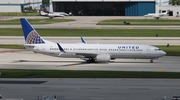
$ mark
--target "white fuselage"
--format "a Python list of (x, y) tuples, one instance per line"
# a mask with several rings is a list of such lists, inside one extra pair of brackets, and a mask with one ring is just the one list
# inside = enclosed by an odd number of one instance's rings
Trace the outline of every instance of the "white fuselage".
[(40, 15), (43, 16), (48, 16), (48, 13), (44, 12), (45, 11), (40, 11)]
[(167, 13), (149, 13), (143, 16), (146, 17), (153, 17), (158, 18), (163, 16), (167, 16)]
[[(98, 55), (104, 54), (108, 54), (109, 55), (111, 59), (120, 58), (125, 58), (142, 59), (155, 59), (164, 56), (166, 53), (163, 51), (153, 46), (144, 45), (128, 44), (82, 44), (84, 43), (78, 44), (65, 44), (59, 43), (61, 46), (63, 50), (64, 51), (60, 50), (60, 49), (56, 43), (50, 42), (47, 44), (26, 44), (24, 45), (26, 49), (30, 50), (37, 53), (41, 53), (47, 55), (59, 57), (79, 58), (87, 58), (91, 57), (94, 58)], [(103, 56), (104, 58), (104, 55)]]
[(49, 15), (47, 16), (52, 17), (64, 17), (65, 15), (58, 13), (51, 12), (47, 14)]
[(64, 12), (51, 12), (47, 13), (43, 11), (40, 11), (40, 15), (42, 16), (55, 17), (63, 17), (68, 16), (70, 15)]
[(62, 15), (67, 16), (68, 16), (70, 15), (64, 12), (53, 12), (53, 13)]

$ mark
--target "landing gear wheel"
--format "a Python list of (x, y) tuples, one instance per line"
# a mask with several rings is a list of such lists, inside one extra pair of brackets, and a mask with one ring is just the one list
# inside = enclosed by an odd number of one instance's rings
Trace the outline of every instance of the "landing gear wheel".
[(150, 60), (150, 63), (153, 63), (153, 60)]
[(86, 60), (86, 63), (90, 63), (90, 60)]
[(96, 61), (92, 58), (88, 58), (90, 59), (85, 62), (90, 63), (92, 63)]

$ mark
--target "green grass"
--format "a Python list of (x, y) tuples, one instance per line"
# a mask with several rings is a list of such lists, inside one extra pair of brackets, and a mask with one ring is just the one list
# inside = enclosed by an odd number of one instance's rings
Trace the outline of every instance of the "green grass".
[[(55, 29), (48, 28), (44, 29), (36, 29), (38, 33), (42, 36), (76, 36), (80, 37), (81, 36), (98, 37), (155, 37), (156, 33), (157, 35), (158, 33), (159, 37), (180, 37), (180, 30), (175, 30), (157, 29)], [(17, 29), (1, 29), (0, 34), (0, 36), (23, 36), (22, 30), (19, 28), (15, 28)]]
[(24, 46), (22, 45), (9, 44), (0, 44), (0, 48), (13, 49), (24, 49)]
[(0, 69), (1, 74), (0, 77), (1, 78), (180, 78), (180, 73), (178, 72), (142, 72), (124, 71), (77, 71), (59, 70), (30, 70), (6, 69)]
[[(170, 44), (170, 47), (162, 46), (156, 46), (158, 47), (167, 53), (166, 56), (180, 56), (180, 46), (171, 46)], [(8, 44), (4, 45), (6, 44), (1, 44), (0, 47), (1, 48), (15, 49), (24, 49), (23, 45), (15, 45), (11, 44), (7, 45)]]
[(130, 22), (131, 25), (167, 25), (165, 26), (174, 25), (180, 25), (180, 20), (176, 20), (166, 19), (161, 19), (157, 20), (153, 19), (114, 19), (110, 20), (105, 20), (98, 23), (96, 24), (99, 25), (124, 25), (123, 21), (124, 23), (124, 21), (129, 22)]
[[(48, 19), (28, 19), (28, 21), (32, 24), (49, 24), (63, 22), (75, 21), (72, 19), (52, 19), (46, 18)], [(0, 21), (0, 25), (20, 25), (20, 23), (19, 19), (14, 19), (12, 20), (6, 20)]]
[(4, 17), (8, 17), (19, 16), (39, 16), (40, 14), (38, 12), (34, 13), (28, 13), (14, 12), (0, 12), (0, 16)]

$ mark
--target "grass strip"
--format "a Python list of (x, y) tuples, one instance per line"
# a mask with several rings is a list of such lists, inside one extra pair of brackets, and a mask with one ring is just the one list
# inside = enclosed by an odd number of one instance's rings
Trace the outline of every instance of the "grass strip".
[(0, 44), (0, 48), (11, 49), (25, 49), (23, 45), (10, 44)]
[(164, 25), (168, 26), (173, 25), (180, 25), (179, 21), (180, 21), (180, 20), (175, 20), (167, 19), (161, 19), (157, 20), (153, 19), (113, 19), (111, 20), (107, 20), (101, 21), (98, 23), (96, 24), (99, 25), (125, 25), (124, 22), (129, 22), (131, 26), (132, 25)]
[[(180, 56), (180, 46), (176, 46), (170, 45), (170, 47), (164, 46), (157, 46), (155, 47), (159, 47), (159, 48), (167, 53), (166, 56)], [(2, 44), (1, 43), (0, 48), (15, 49), (24, 49), (24, 46), (23, 45), (19, 45), (7, 44)]]
[[(46, 18), (48, 19), (28, 19), (28, 21), (32, 24), (51, 24), (55, 23), (64, 22), (74, 21), (74, 19), (52, 19)], [(12, 20), (2, 20), (0, 21), (0, 25), (20, 25), (20, 23), (19, 19), (14, 19)]]
[[(42, 36), (75, 36), (81, 37), (79, 36), (90, 37), (155, 37), (157, 33), (159, 37), (180, 37), (180, 30), (176, 30), (160, 29), (55, 29), (48, 28), (44, 29), (36, 29), (38, 33)], [(22, 29), (18, 28), (14, 29), (9, 29), (9, 28), (7, 29), (1, 29), (0, 34), (0, 36), (23, 36)]]
[(31, 13), (33, 12), (28, 13), (14, 12), (0, 12), (0, 16), (3, 18), (17, 16), (40, 16), (39, 12), (37, 12)]
[(14, 69), (0, 69), (1, 74), (0, 77), (1, 78), (180, 78), (180, 73), (178, 72), (144, 72), (126, 71), (81, 71), (75, 70), (77, 71), (61, 70), (32, 70)]

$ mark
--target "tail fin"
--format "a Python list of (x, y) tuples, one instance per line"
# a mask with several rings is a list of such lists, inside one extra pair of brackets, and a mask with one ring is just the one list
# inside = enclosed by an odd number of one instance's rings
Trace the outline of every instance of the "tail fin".
[(25, 44), (45, 44), (45, 42), (44, 41), (36, 31), (27, 20), (26, 18), (20, 18), (20, 20), (22, 28), (24, 34)]

